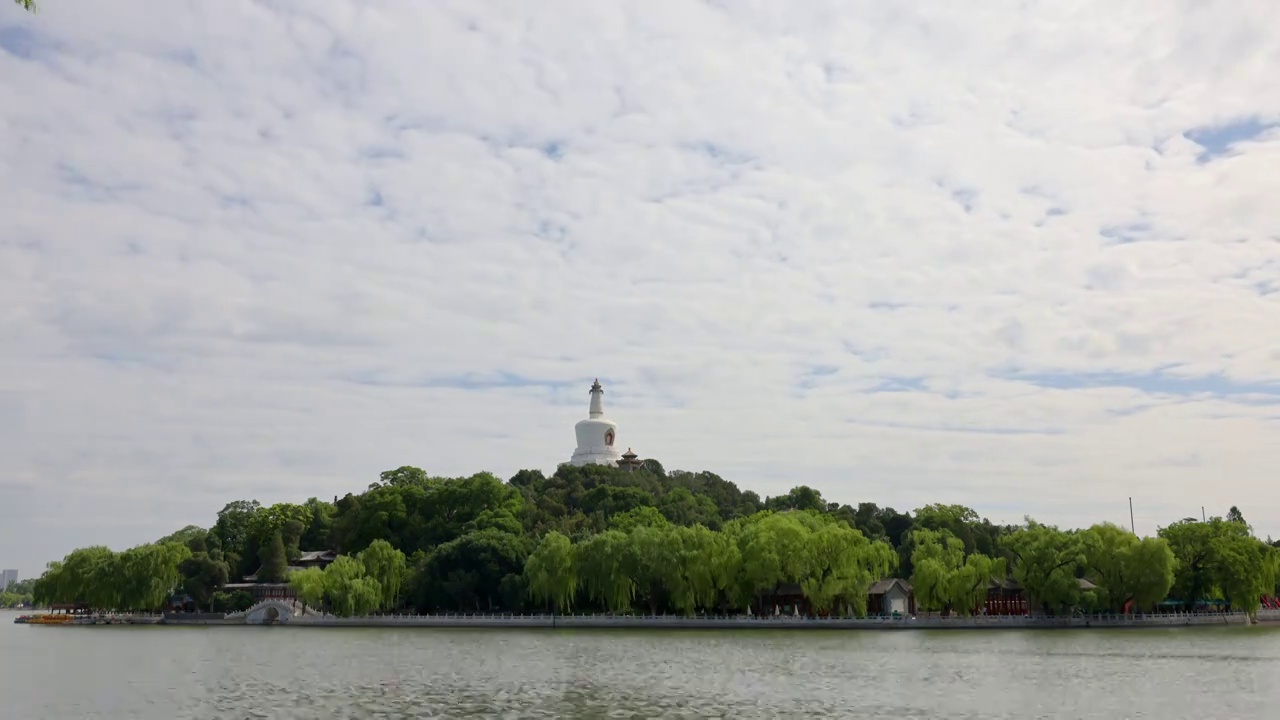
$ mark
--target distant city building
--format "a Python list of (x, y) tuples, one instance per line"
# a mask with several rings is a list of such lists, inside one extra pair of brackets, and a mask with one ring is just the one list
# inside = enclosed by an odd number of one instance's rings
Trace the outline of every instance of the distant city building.
[(5, 591), (10, 585), (15, 584), (18, 580), (18, 571), (15, 569), (6, 569), (4, 570), (0, 570), (0, 592)]

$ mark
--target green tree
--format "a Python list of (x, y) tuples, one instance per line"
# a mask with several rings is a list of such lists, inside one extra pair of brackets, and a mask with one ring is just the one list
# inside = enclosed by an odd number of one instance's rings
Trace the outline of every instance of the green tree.
[(493, 529), (485, 529), (469, 533), (436, 547), (424, 557), (412, 595), (415, 606), (423, 610), (434, 608), (487, 612), (500, 609), (510, 583), (504, 588), (504, 579), (511, 575), (520, 576), (528, 556), (528, 549), (525, 538)]
[(969, 615), (982, 605), (991, 581), (1005, 576), (1006, 570), (1003, 558), (995, 559), (980, 553), (965, 555), (963, 542), (948, 529), (936, 530), (921, 528), (912, 532), (913, 552), (911, 558), (913, 566), (912, 582), (918, 603), (922, 609), (934, 611), (939, 610)]
[(1131, 602), (1134, 609), (1146, 611), (1165, 598), (1173, 584), (1176, 559), (1166, 540), (1162, 538), (1140, 538), (1113, 523), (1096, 524), (1087, 531), (1097, 539), (1087, 545), (1085, 561), (1086, 576), (1099, 587), (1096, 593), (1099, 605), (1112, 612), (1123, 612)]
[(15, 0), (15, 3), (21, 7), (29, 11), (34, 12), (38, 9), (35, 0)]
[(842, 524), (828, 523), (811, 532), (808, 542), (810, 555), (809, 573), (800, 583), (806, 597), (815, 611), (825, 614), (838, 605), (843, 606), (848, 614), (865, 616), (868, 590), (874, 581), (888, 576), (896, 565), (897, 557), (892, 548), (883, 542), (872, 542), (855, 529)]
[(1005, 558), (993, 558), (977, 552), (966, 557), (964, 566), (952, 575), (950, 588), (953, 608), (963, 615), (968, 615), (980, 607), (985, 601), (991, 581), (1004, 578), (1007, 574), (1007, 566)]
[(537, 548), (528, 558), (524, 567), (524, 575), (530, 596), (537, 601), (565, 613), (569, 612), (578, 587), (578, 583), (574, 559), (574, 550), (570, 541), (566, 536), (554, 531), (544, 536)]
[(1096, 538), (1088, 534), (1066, 532), (1028, 519), (1026, 526), (1005, 537), (1004, 545), (1014, 559), (1012, 573), (1015, 580), (1020, 583), (1027, 596), (1029, 605), (1047, 614), (1054, 614), (1074, 608), (1080, 602), (1080, 587), (1077, 576), (1086, 562), (1088, 543)]
[(1274, 590), (1275, 584), (1272, 571), (1272, 549), (1253, 536), (1246, 524), (1213, 517), (1204, 523), (1189, 518), (1163, 528), (1159, 533), (1168, 543), (1178, 561), (1172, 592), (1190, 605), (1206, 599), (1223, 599), (1239, 610), (1254, 612), (1259, 607), (1262, 595)]
[(326, 549), (330, 547), (330, 534), (334, 516), (338, 510), (335, 505), (312, 497), (307, 500), (303, 506), (306, 512), (306, 521), (305, 528), (299, 540), (300, 549), (309, 551)]
[(656, 507), (646, 506), (632, 509), (626, 512), (615, 514), (609, 520), (609, 528), (629, 533), (637, 527), (651, 527), (660, 528), (670, 526), (670, 521)]
[(210, 609), (213, 595), (221, 589), (229, 580), (229, 568), (226, 562), (216, 559), (206, 552), (196, 553), (184, 560), (179, 566), (182, 587), (199, 609)]
[(245, 568), (246, 564), (254, 564), (258, 559), (258, 547), (250, 547), (250, 524), (254, 515), (262, 508), (256, 499), (251, 501), (241, 500), (229, 503), (219, 512), (211, 534), (217, 537), (225, 559), (228, 563), (232, 573), (238, 577), (253, 572), (254, 568)]
[(358, 556), (364, 566), (366, 575), (378, 581), (382, 594), (377, 607), (385, 610), (391, 610), (398, 607), (403, 584), (407, 574), (407, 564), (405, 556), (402, 552), (394, 548), (386, 540), (376, 540)]
[(764, 592), (775, 592), (781, 585), (789, 583), (798, 584), (808, 577), (812, 563), (811, 550), (808, 542), (809, 528), (804, 521), (802, 513), (768, 513), (747, 520), (738, 539), (742, 565), (741, 570), (745, 593), (751, 596)]
[(950, 610), (955, 602), (953, 591), (953, 575), (964, 565), (964, 543), (948, 530), (935, 530), (922, 528), (912, 531), (914, 549), (911, 557), (913, 568), (911, 579), (917, 603), (922, 610), (931, 611)]
[(312, 567), (291, 574), (289, 580), (290, 588), (297, 598), (304, 603), (304, 615), (308, 607), (317, 608), (323, 608), (327, 586), (325, 572), (318, 568)]
[(260, 556), (262, 564), (257, 576), (259, 582), (276, 583), (285, 582), (287, 570), (287, 563), (285, 547), (280, 530), (276, 530), (272, 535), (269, 541), (262, 549)]
[(720, 510), (711, 498), (704, 496), (696, 496), (686, 488), (675, 488), (662, 497), (658, 504), (659, 510), (672, 524), (686, 526), (701, 525), (714, 529), (720, 525)]
[(159, 545), (170, 543), (176, 543), (190, 546), (193, 541), (199, 541), (200, 544), (204, 544), (208, 531), (196, 525), (188, 525), (155, 542)]
[[(377, 607), (377, 598), (381, 598), (381, 588), (373, 578), (367, 578), (363, 564), (353, 556), (343, 555), (336, 558), (324, 571), (324, 595), (331, 600), (330, 607), (335, 614), (345, 617), (351, 617), (366, 614)], [(376, 589), (377, 595), (371, 605), (369, 594), (372, 589)]]
[(795, 510), (821, 512), (827, 510), (827, 504), (820, 492), (808, 486), (801, 485), (794, 488), (784, 495), (768, 498), (764, 504), (765, 509), (777, 512), (788, 510)]
[(635, 559), (629, 535), (617, 530), (609, 530), (593, 536), (574, 546), (576, 573), (589, 598), (598, 602), (610, 612), (624, 612), (629, 611), (636, 592)]

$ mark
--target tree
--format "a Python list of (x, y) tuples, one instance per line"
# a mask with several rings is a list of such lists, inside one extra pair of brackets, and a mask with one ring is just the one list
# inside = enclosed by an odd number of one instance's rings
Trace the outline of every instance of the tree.
[(1205, 523), (1190, 518), (1170, 525), (1160, 530), (1160, 536), (1167, 540), (1178, 562), (1171, 591), (1187, 604), (1194, 604), (1206, 600), (1220, 599), (1228, 601), (1235, 609), (1253, 613), (1259, 607), (1262, 595), (1275, 590), (1274, 549), (1252, 536), (1247, 524), (1212, 517)]
[(258, 551), (256, 547), (250, 547), (250, 524), (254, 515), (260, 510), (261, 506), (256, 500), (249, 501), (241, 500), (229, 503), (218, 513), (216, 522), (210, 533), (218, 538), (224, 557), (234, 574), (238, 576), (251, 573), (254, 568), (246, 568), (245, 564), (253, 564), (257, 559)]
[(324, 570), (324, 593), (331, 601), (331, 608), (335, 614), (345, 617), (365, 615), (377, 609), (382, 592), (377, 580), (366, 576), (363, 564), (351, 556), (345, 555), (339, 557)]
[(950, 610), (955, 601), (952, 592), (952, 575), (964, 564), (964, 543), (948, 530), (939, 531), (922, 528), (913, 531), (912, 538), (915, 548), (911, 557), (913, 568), (911, 581), (919, 607), (927, 611)]
[(182, 589), (188, 594), (199, 609), (210, 609), (213, 595), (221, 589), (229, 580), (229, 569), (226, 562), (214, 559), (208, 552), (195, 553), (179, 565)]
[(537, 548), (528, 558), (524, 567), (524, 575), (530, 596), (537, 601), (562, 612), (569, 612), (578, 587), (578, 581), (574, 561), (574, 549), (566, 536), (554, 531), (544, 536)]
[[(710, 609), (716, 606), (721, 590), (715, 565), (718, 534), (700, 524), (692, 527), (671, 527), (663, 529), (648, 529), (648, 558), (650, 565), (657, 574), (671, 604), (686, 616), (691, 616), (699, 609)], [(639, 540), (642, 546), (646, 541), (633, 535), (633, 540)], [(651, 606), (656, 613), (656, 602), (651, 601)]]
[(792, 489), (785, 495), (768, 498), (764, 505), (766, 509), (774, 511), (795, 510), (809, 510), (817, 512), (826, 511), (827, 505), (820, 492), (808, 486), (801, 485)]
[(1113, 612), (1125, 612), (1128, 607), (1139, 610), (1148, 610), (1165, 598), (1173, 584), (1176, 559), (1167, 541), (1162, 538), (1150, 538), (1140, 539), (1129, 531), (1110, 523), (1096, 524), (1088, 530), (1095, 540), (1087, 544), (1085, 558), (1086, 576), (1099, 587), (1096, 592), (1100, 605)]
[(326, 579), (324, 571), (314, 566), (291, 574), (289, 581), (290, 588), (298, 599), (304, 603), (304, 615), (308, 607), (319, 608), (323, 606), (326, 592)]
[(668, 527), (671, 523), (657, 508), (649, 506), (632, 509), (626, 512), (615, 514), (609, 520), (609, 528), (629, 533), (637, 527), (653, 527), (657, 528)]
[(882, 542), (871, 542), (857, 530), (844, 525), (829, 523), (812, 532), (808, 540), (811, 561), (808, 576), (801, 581), (801, 587), (812, 608), (820, 613), (827, 613), (839, 602), (851, 613), (860, 617), (866, 615), (867, 593), (872, 583), (888, 575), (896, 565), (897, 558), (892, 548)]
[(574, 546), (574, 567), (588, 597), (598, 602), (610, 612), (624, 612), (630, 609), (636, 590), (636, 566), (629, 535), (617, 530), (609, 530), (593, 536)]
[[(363, 491), (325, 502), (313, 497), (302, 504), (278, 503), (266, 508), (249, 499), (226, 504), (208, 533), (192, 524), (154, 543), (116, 552), (104, 547), (77, 548), (30, 585), (33, 601), (83, 603), (98, 609), (159, 609), (180, 588), (201, 608), (236, 609), (252, 597), (224, 591), (229, 580), (261, 569), (262, 580), (287, 580), (304, 602), (347, 616), (392, 609), (407, 601), (422, 612), (520, 610), (530, 603), (565, 611), (581, 606), (592, 610), (697, 613), (746, 611), (755, 599), (798, 585), (815, 614), (865, 614), (868, 584), (892, 574), (913, 579), (922, 607), (964, 614), (980, 606), (990, 581), (1011, 570), (1038, 612), (1055, 613), (1077, 608), (1144, 609), (1171, 593), (1189, 602), (1221, 599), (1249, 612), (1280, 583), (1280, 550), (1253, 537), (1237, 507), (1224, 518), (1176, 523), (1143, 540), (1113, 525), (1068, 532), (1029, 521), (1024, 527), (996, 526), (965, 505), (927, 504), (911, 515), (870, 503), (828, 503), (814, 488), (802, 485), (767, 501), (710, 472), (671, 471), (650, 460), (636, 473), (605, 466), (561, 466), (551, 475), (523, 469), (505, 483), (487, 472), (458, 478), (436, 477), (409, 465), (384, 472)], [(286, 575), (288, 563), (303, 549), (334, 549), (343, 553), (329, 569)], [(1079, 579), (1091, 579), (1098, 589), (1082, 593)]]
[(1087, 534), (1066, 532), (1028, 519), (1026, 526), (1005, 537), (1004, 546), (1014, 558), (1013, 578), (1022, 585), (1030, 606), (1048, 614), (1054, 614), (1075, 607), (1081, 598), (1078, 574), (1085, 562), (1087, 551), (1086, 544), (1095, 538)]
[(197, 541), (203, 544), (208, 533), (208, 531), (196, 525), (188, 525), (183, 528), (163, 538), (157, 540), (155, 544), (177, 543), (186, 545), (190, 545), (193, 541)]
[(396, 608), (399, 604), (401, 589), (407, 573), (407, 565), (405, 555), (385, 540), (376, 540), (358, 556), (368, 576), (378, 581), (382, 593), (378, 605), (379, 609), (388, 610)]
[(299, 540), (299, 547), (303, 550), (318, 550), (330, 548), (329, 538), (334, 516), (337, 510), (335, 505), (312, 497), (307, 500), (303, 506), (306, 510), (307, 520), (305, 528)]
[(1233, 505), (1229, 510), (1226, 517), (1226, 521), (1243, 525), (1248, 526), (1248, 525), (1238, 507)]
[(912, 544), (914, 548), (912, 555), (913, 573), (911, 580), (920, 608), (927, 610), (939, 610), (969, 615), (983, 603), (990, 581), (1005, 576), (1006, 570), (1003, 558), (997, 559), (978, 553), (965, 555), (963, 542), (946, 529), (938, 531), (921, 528), (912, 532)]
[(676, 488), (664, 495), (658, 504), (659, 510), (672, 524), (686, 526), (701, 525), (714, 529), (720, 525), (720, 511), (713, 500), (705, 496), (696, 496), (685, 488)]
[(257, 576), (259, 582), (277, 583), (284, 582), (286, 578), (287, 564), (285, 547), (280, 530), (276, 530), (272, 535), (269, 542), (263, 547), (260, 556), (262, 564)]
[(15, 0), (15, 3), (26, 10), (33, 12), (37, 11), (37, 5), (35, 0)]
[(435, 548), (425, 555), (418, 573), (418, 581), (413, 592), (413, 602), (421, 611), (432, 607), (472, 611), (492, 611), (500, 608), (505, 593), (503, 583), (507, 576), (522, 573), (528, 554), (525, 538), (493, 529), (485, 529), (469, 533)]

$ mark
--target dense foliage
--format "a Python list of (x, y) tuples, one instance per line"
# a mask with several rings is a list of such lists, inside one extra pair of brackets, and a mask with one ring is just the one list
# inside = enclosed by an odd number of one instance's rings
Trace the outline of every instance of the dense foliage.
[[(482, 611), (743, 612), (785, 588), (797, 588), (814, 614), (861, 615), (867, 611), (867, 588), (878, 579), (896, 576), (912, 581), (920, 609), (965, 615), (978, 611), (992, 583), (1018, 583), (1035, 611), (1054, 614), (1082, 610), (1126, 612), (1149, 610), (1169, 596), (1194, 602), (1220, 600), (1250, 611), (1276, 589), (1280, 550), (1254, 538), (1238, 509), (1207, 522), (1178, 521), (1147, 539), (1108, 523), (1081, 530), (1063, 530), (1028, 520), (1021, 526), (997, 526), (959, 505), (929, 505), (908, 513), (867, 503), (851, 506), (831, 503), (805, 485), (766, 500), (712, 473), (668, 472), (652, 459), (634, 473), (604, 466), (560, 467), (552, 476), (526, 469), (505, 482), (487, 473), (458, 478), (433, 477), (413, 466), (389, 470), (360, 494), (264, 506), (248, 499), (227, 504), (208, 530), (190, 525), (156, 542), (120, 553), (99, 547), (79, 549), (51, 567), (32, 589), (38, 602), (84, 603), (102, 609), (159, 609), (177, 592), (199, 609), (242, 610), (253, 601), (247, 593), (224, 586), (255, 574), (258, 581), (284, 581), (307, 607), (347, 616), (411, 608), (419, 612)], [(341, 553), (327, 569), (290, 570), (302, 552), (325, 549)]]
[(0, 608), (11, 608), (31, 605), (34, 601), (33, 590), (35, 579), (28, 579), (10, 584), (0, 595)]

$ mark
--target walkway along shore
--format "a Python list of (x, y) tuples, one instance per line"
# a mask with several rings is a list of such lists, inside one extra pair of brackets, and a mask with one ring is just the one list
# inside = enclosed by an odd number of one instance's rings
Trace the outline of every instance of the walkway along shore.
[(333, 627), (572, 629), (688, 629), (705, 630), (728, 629), (847, 630), (939, 630), (1086, 629), (1248, 625), (1252, 622), (1280, 627), (1280, 610), (1261, 610), (1252, 618), (1241, 612), (1193, 614), (1099, 615), (1056, 618), (1019, 616), (944, 618), (935, 616), (819, 619), (791, 617), (702, 617), (623, 615), (505, 615), (495, 614), (383, 615), (348, 618), (312, 613), (300, 614), (284, 603), (267, 601), (245, 612), (223, 617), (215, 614), (111, 615), (78, 617), (59, 625), (148, 625), (230, 627), (250, 625), (267, 625), (320, 628)]

